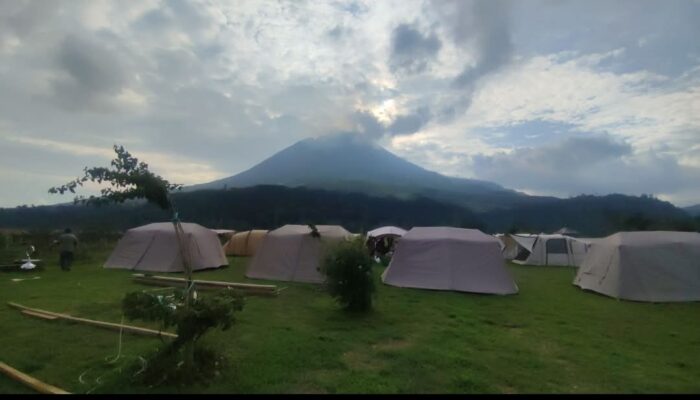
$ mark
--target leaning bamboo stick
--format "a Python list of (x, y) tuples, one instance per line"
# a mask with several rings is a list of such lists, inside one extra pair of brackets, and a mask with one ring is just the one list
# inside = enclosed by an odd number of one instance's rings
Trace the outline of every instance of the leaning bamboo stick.
[[(223, 285), (214, 285), (203, 283), (196, 283), (198, 289), (205, 290), (219, 290), (228, 288), (242, 292), (246, 295), (255, 296), (277, 296), (277, 291), (263, 290), (252, 288), (240, 288)], [(153, 279), (146, 277), (135, 277), (132, 279), (136, 282), (150, 285), (161, 286), (182, 286), (182, 281), (165, 280), (157, 279)]]
[[(24, 314), (42, 318), (47, 318), (43, 316), (53, 317), (73, 322), (85, 324), (118, 331), (121, 330), (125, 332), (149, 336), (161, 336), (175, 338), (178, 336), (172, 333), (153, 330), (151, 329), (128, 325), (99, 321), (76, 317), (66, 314), (57, 313), (49, 311), (27, 307), (13, 302), (8, 302), (9, 306), (25, 311), (30, 311), (32, 314), (26, 313)], [(34, 314), (43, 314), (42, 316), (34, 315)]]
[[(234, 288), (249, 289), (255, 289), (273, 291), (277, 289), (277, 285), (266, 285), (245, 283), (235, 282), (217, 281), (201, 280), (192, 280), (196, 284), (205, 284), (215, 286), (222, 286)], [(157, 280), (178, 282), (182, 282), (185, 280), (182, 278), (171, 277), (163, 276), (148, 276), (144, 274), (133, 274), (134, 277), (145, 278)]]
[(60, 388), (45, 383), (35, 378), (9, 366), (3, 362), (0, 362), (0, 371), (4, 373), (11, 378), (25, 385), (30, 387), (40, 393), (45, 394), (72, 394)]

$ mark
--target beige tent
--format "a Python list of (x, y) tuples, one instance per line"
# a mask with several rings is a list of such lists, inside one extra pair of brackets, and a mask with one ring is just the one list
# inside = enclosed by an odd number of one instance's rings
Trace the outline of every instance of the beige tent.
[(586, 256), (587, 243), (567, 236), (555, 234), (551, 235), (542, 234), (536, 235), (530, 235), (514, 234), (508, 236), (518, 244), (517, 251), (507, 251), (507, 256), (516, 255), (511, 259), (515, 263), (529, 265), (560, 266), (580, 266)]
[[(165, 221), (165, 223), (153, 223), (128, 230), (119, 241), (117, 245), (104, 265), (105, 268), (114, 268), (161, 272), (179, 272), (184, 271), (183, 261), (173, 224)], [(193, 270), (197, 270), (220, 267), (228, 264), (219, 240), (215, 232), (194, 223), (181, 223), (185, 234), (185, 241), (189, 246), (189, 252), (192, 262)]]
[(268, 231), (266, 230), (251, 230), (245, 231), (238, 232), (232, 235), (229, 240), (224, 246), (224, 250), (227, 256), (231, 255), (236, 256), (253, 256), (261, 244)]
[(246, 276), (252, 278), (286, 281), (293, 281), (319, 283), (324, 280), (322, 275), (318, 270), (325, 245), (335, 243), (349, 238), (353, 235), (341, 226), (329, 225), (316, 225), (320, 237), (312, 237), (310, 228), (305, 225), (286, 225), (268, 233), (247, 269)]
[(598, 292), (615, 298), (638, 301), (663, 302), (700, 301), (700, 233), (686, 232), (652, 231), (648, 232), (620, 232), (592, 242), (586, 259), (579, 269), (573, 284), (582, 288)]
[(518, 288), (505, 266), (498, 239), (478, 230), (447, 227), (418, 227), (408, 231), (398, 243), (391, 262), (382, 275), (383, 282), (393, 286), (441, 290), (450, 290), (468, 292), (498, 294), (513, 294), (518, 292)]

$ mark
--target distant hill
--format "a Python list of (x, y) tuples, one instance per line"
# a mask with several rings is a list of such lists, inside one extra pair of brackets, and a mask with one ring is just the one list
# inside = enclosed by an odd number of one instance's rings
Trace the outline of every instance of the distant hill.
[(619, 194), (613, 194), (605, 196), (584, 195), (566, 199), (559, 199), (545, 205), (529, 205), (512, 208), (514, 209), (488, 212), (480, 215), (491, 231), (506, 232), (516, 229), (522, 232), (538, 233), (542, 232), (551, 233), (564, 226), (570, 227), (588, 236), (600, 236), (623, 230), (695, 230), (699, 228), (693, 220), (682, 210), (670, 203), (647, 196), (630, 196)]
[[(472, 212), (464, 208), (422, 197), (406, 200), (389, 197), (375, 197), (360, 193), (351, 193), (305, 188), (289, 188), (281, 186), (257, 186), (224, 190), (204, 190), (174, 194), (174, 198), (181, 216), (185, 221), (198, 223), (207, 227), (245, 230), (254, 228), (273, 229), (285, 224), (339, 224), (354, 232), (360, 232), (384, 225), (396, 225), (408, 228), (415, 226), (444, 225), (485, 229), (483, 222)], [(61, 229), (66, 226), (91, 230), (122, 230), (152, 222), (168, 221), (172, 216), (151, 205), (143, 203), (132, 203), (128, 205), (86, 206), (47, 206), (0, 209), (0, 227), (31, 229)]]
[(683, 208), (686, 212), (692, 216), (700, 216), (700, 204), (696, 204), (698, 205), (695, 205)]
[[(601, 236), (623, 230), (696, 230), (700, 228), (700, 218), (696, 222), (683, 211), (668, 203), (646, 196), (638, 197), (621, 195), (597, 196), (580, 196), (568, 199), (557, 199), (545, 205), (523, 205), (512, 209), (475, 213), (464, 207), (419, 196), (404, 199), (330, 190), (263, 185), (253, 187), (218, 190), (203, 190), (173, 194), (181, 216), (185, 221), (198, 223), (208, 227), (241, 230), (254, 228), (273, 229), (285, 224), (339, 224), (354, 232), (362, 232), (383, 225), (393, 225), (408, 228), (415, 226), (451, 226), (477, 228), (490, 233), (515, 231), (552, 233), (564, 226), (579, 231), (582, 236)], [(11, 228), (52, 230), (67, 227), (95, 231), (123, 230), (148, 223), (170, 220), (171, 215), (144, 202), (132, 202), (128, 204), (97, 207), (78, 205), (23, 207), (0, 209), (0, 228)]]
[(517, 204), (540, 204), (556, 198), (528, 196), (487, 181), (450, 177), (428, 170), (407, 161), (376, 145), (360, 139), (354, 134), (339, 134), (302, 140), (270, 157), (249, 169), (236, 175), (211, 182), (187, 187), (186, 191), (248, 187), (258, 185), (281, 185), (291, 187), (319, 188), (350, 192), (361, 192), (374, 195), (390, 195), (402, 198), (421, 196), (465, 206), (477, 211), (499, 208), (508, 208)]

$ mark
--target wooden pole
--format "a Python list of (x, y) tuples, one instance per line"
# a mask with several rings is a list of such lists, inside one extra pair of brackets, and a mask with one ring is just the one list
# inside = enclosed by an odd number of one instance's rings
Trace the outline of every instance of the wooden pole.
[(42, 394), (71, 394), (71, 393), (57, 387), (47, 384), (4, 363), (0, 361), (0, 371), (2, 372), (14, 380), (19, 382), (33, 389)]
[(12, 307), (21, 310), (26, 315), (33, 316), (38, 318), (49, 319), (52, 317), (73, 322), (80, 323), (117, 331), (122, 330), (129, 333), (138, 334), (148, 336), (162, 336), (166, 337), (177, 338), (177, 335), (172, 333), (159, 331), (141, 327), (107, 322), (76, 317), (66, 314), (57, 313), (40, 309), (27, 307), (13, 302), (8, 302), (7, 304)]
[[(277, 296), (278, 292), (275, 290), (270, 290), (255, 288), (242, 288), (231, 285), (206, 283), (198, 281), (195, 281), (199, 290), (215, 290), (230, 289), (241, 292), (249, 296), (268, 296), (272, 297)], [(142, 277), (134, 276), (133, 278), (135, 282), (158, 286), (181, 286), (182, 279), (154, 279), (150, 277)]]
[[(271, 291), (277, 290), (277, 285), (267, 285), (235, 282), (221, 281), (199, 280), (192, 280), (197, 284), (202, 284), (213, 285), (245, 289), (255, 289)], [(172, 277), (156, 275), (148, 275), (137, 273), (131, 275), (138, 278), (145, 278), (157, 280), (178, 282), (182, 282), (183, 278)]]

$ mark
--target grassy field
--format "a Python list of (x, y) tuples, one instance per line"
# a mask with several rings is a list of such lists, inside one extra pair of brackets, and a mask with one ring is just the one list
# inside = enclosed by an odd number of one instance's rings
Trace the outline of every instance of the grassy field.
[[(76, 393), (190, 392), (215, 393), (645, 393), (657, 392), (700, 393), (700, 303), (652, 304), (619, 301), (580, 290), (571, 284), (574, 271), (567, 268), (509, 266), (520, 288), (520, 294), (506, 297), (393, 288), (379, 283), (375, 312), (359, 318), (340, 311), (329, 296), (313, 285), (277, 283), (286, 288), (277, 298), (250, 297), (231, 331), (210, 333), (204, 340), (226, 352), (230, 364), (224, 373), (207, 386), (190, 387), (185, 390), (172, 387), (150, 388), (127, 385), (120, 371), (157, 347), (159, 339), (124, 335), (119, 353), (119, 333), (81, 325), (31, 319), (4, 305), (8, 301), (78, 316), (117, 322), (121, 320), (120, 300), (127, 291), (151, 288), (130, 282), (130, 271), (105, 270), (100, 266), (109, 253), (108, 245), (80, 254), (72, 271), (62, 273), (53, 254), (41, 273), (0, 273), (0, 325), (2, 329), (1, 360), (44, 381)], [(247, 259), (231, 259), (230, 268), (196, 274), (196, 278), (257, 282), (242, 277)], [(0, 393), (27, 393), (31, 391), (0, 375)], [(12, 282), (12, 278), (29, 278), (37, 275), (40, 279)], [(384, 268), (376, 266), (377, 279)]]

